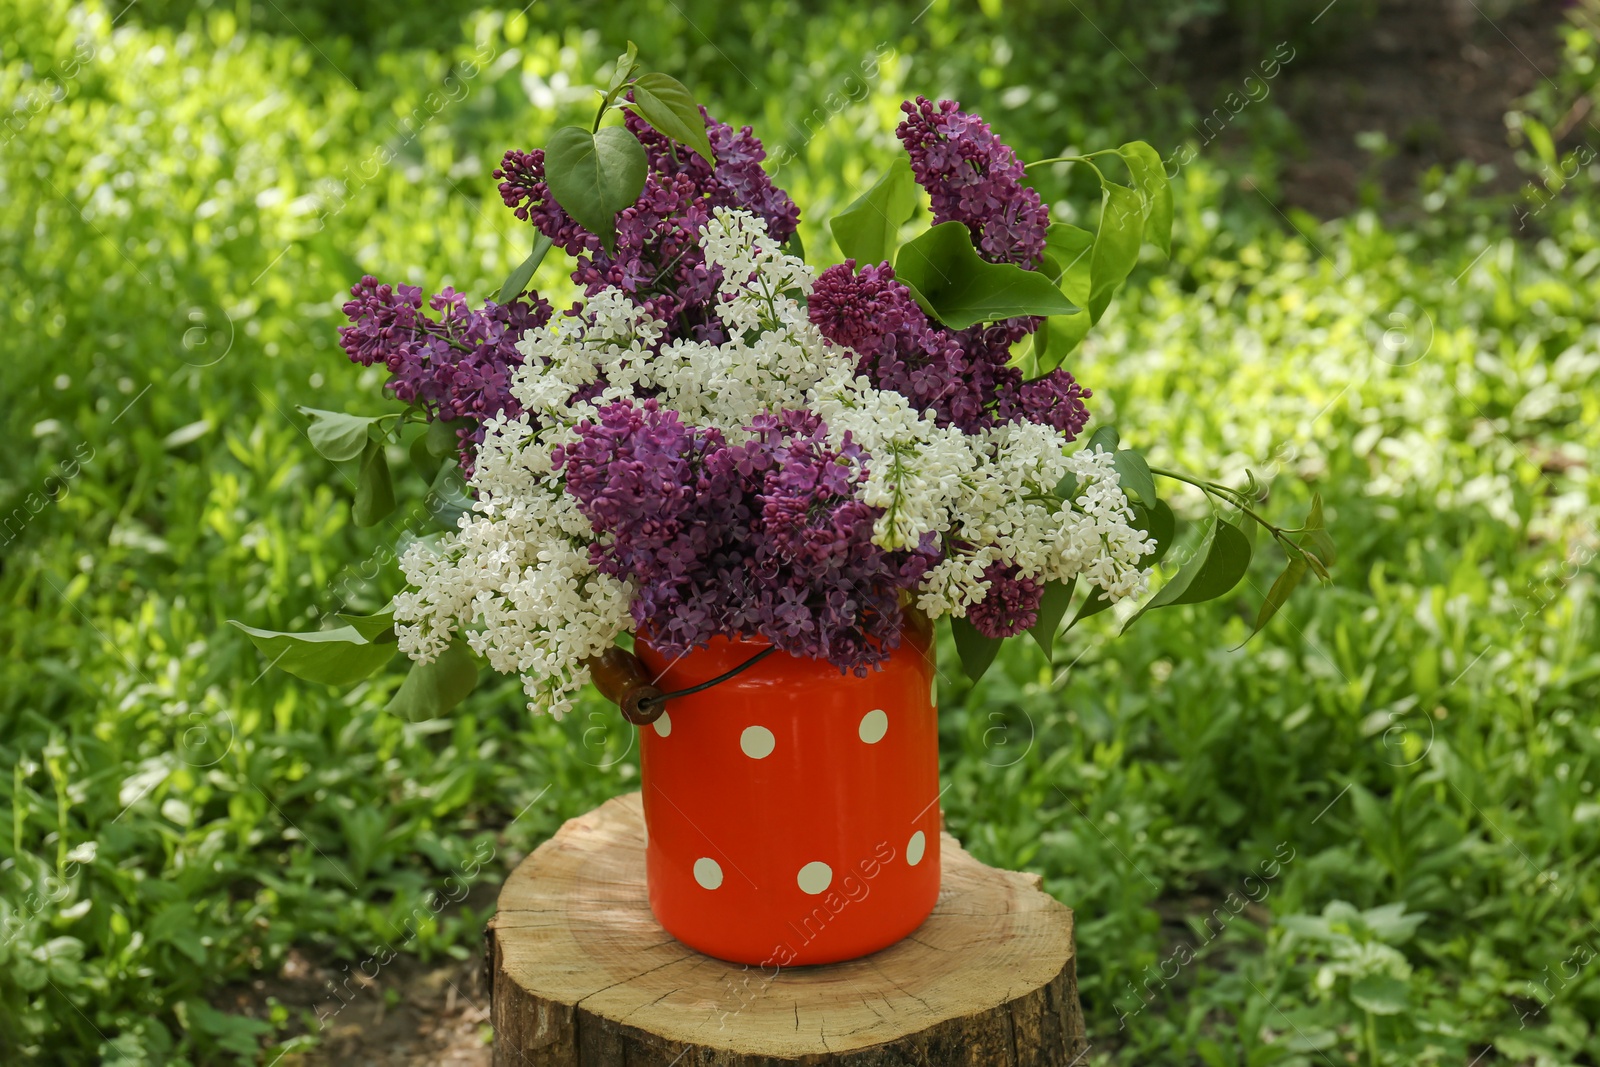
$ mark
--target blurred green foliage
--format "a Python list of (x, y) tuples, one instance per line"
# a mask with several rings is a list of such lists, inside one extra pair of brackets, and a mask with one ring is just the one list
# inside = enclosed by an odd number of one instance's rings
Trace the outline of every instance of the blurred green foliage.
[[(314, 455), (293, 406), (382, 411), (378, 375), (351, 367), (335, 346), (341, 294), (360, 272), (487, 296), (526, 253), (532, 233), (501, 208), (489, 172), (501, 153), (593, 108), (589, 89), (628, 38), (730, 121), (755, 125), (801, 207), (814, 260), (834, 255), (823, 223), (890, 159), (900, 98), (950, 94), (986, 114), (1027, 159), (1147, 136), (1167, 155), (1185, 143), (1184, 43), (1223, 32), (1252, 64), (1282, 35), (1316, 48), (1369, 11), (1351, 0), (1308, 30), (1313, 5), (1259, 0), (905, 5), (634, 0), (473, 13), (469, 4), (74, 7), (19, 0), (0, 8), (0, 285), (8, 358), (0, 362), (0, 424), (17, 448), (0, 476), (0, 797), (0, 1059), (7, 1063), (262, 1063), (310, 1042), (337, 1001), (263, 1022), (217, 1011), (207, 999), (224, 983), (279, 970), (292, 946), (354, 966), (389, 952), (472, 954), (483, 913), (442, 904), (470, 883), (492, 882), (563, 820), (637, 783), (630, 733), (598, 702), (560, 723), (527, 717), (515, 681), (494, 678), (448, 721), (403, 722), (383, 710), (398, 673), (339, 693), (273, 673), (225, 618), (302, 630), (333, 610), (373, 610), (396, 588), (395, 539), (427, 525), (422, 485), (406, 483), (393, 521), (364, 531), (349, 522), (349, 474)], [(1318, 490), (1344, 554), (1331, 595), (1296, 599), (1253, 644), (1237, 649), (1272, 572), (1266, 559), (1237, 599), (1157, 614), (1119, 643), (1110, 612), (1059, 641), (1052, 664), (1018, 641), (974, 690), (952, 682), (942, 696), (948, 825), (985, 862), (1035, 870), (1077, 911), (1080, 977), (1097, 1064), (1593, 1064), (1600, 1055), (1598, 756), (1600, 652), (1594, 593), (1600, 398), (1600, 217), (1587, 173), (1566, 182), (1522, 232), (1477, 194), (1474, 168), (1427, 174), (1414, 222), (1395, 230), (1369, 212), (1327, 224), (1269, 207), (1273, 158), (1293, 141), (1270, 106), (1237, 119), (1256, 146), (1249, 186), (1206, 147), (1180, 170), (1173, 260), (1148, 262), (1071, 367), (1095, 392), (1094, 411), (1159, 462), (1268, 480), (1278, 514), (1299, 514)], [(1575, 29), (1561, 84), (1528, 107), (1551, 127), (1593, 69), (1594, 35)], [(1083, 190), (1052, 173), (1039, 180), (1063, 220), (1084, 209)], [(535, 279), (562, 295), (556, 256)]]

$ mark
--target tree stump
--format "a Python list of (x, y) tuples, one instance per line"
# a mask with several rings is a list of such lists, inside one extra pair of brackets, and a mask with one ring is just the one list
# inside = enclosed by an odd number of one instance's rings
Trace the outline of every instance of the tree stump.
[(708, 958), (675, 941), (652, 917), (646, 897), (643, 817), (639, 793), (617, 797), (567, 824), (518, 866), (504, 885), (486, 935), (497, 1067), (763, 1067), (782, 1064), (844, 1064), (853, 1067), (938, 1067), (942, 1065), (1068, 1067), (1086, 1050), (1076, 983), (1072, 911), (1042, 892), (1038, 876), (991, 869), (970, 858), (947, 833), (941, 838), (942, 886), (936, 910), (918, 930), (898, 944), (862, 959), (810, 968), (749, 967)]

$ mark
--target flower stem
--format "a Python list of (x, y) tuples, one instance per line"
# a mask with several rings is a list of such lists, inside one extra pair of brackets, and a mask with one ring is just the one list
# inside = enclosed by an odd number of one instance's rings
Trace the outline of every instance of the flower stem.
[(1195, 486), (1210, 496), (1221, 498), (1270, 532), (1273, 537), (1287, 548), (1307, 555), (1305, 549), (1289, 540), (1288, 535), (1304, 532), (1304, 530), (1291, 530), (1272, 524), (1246, 503), (1247, 495), (1239, 490), (1213, 482), (1209, 482), (1180, 472), (1158, 467), (1150, 467), (1152, 474), (1170, 478)]
[(1082, 155), (1076, 155), (1053, 157), (1035, 161), (1024, 164), (1024, 171), (1040, 166), (1058, 163), (1081, 163), (1087, 165), (1103, 178), (1103, 173), (1091, 162), (1094, 157), (1117, 153), (1115, 149), (1105, 149)]

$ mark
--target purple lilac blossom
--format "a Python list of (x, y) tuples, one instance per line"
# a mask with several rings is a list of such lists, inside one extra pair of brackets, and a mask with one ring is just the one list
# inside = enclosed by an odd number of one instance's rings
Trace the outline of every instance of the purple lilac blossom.
[(520, 408), (510, 391), (513, 372), (524, 360), (514, 345), (526, 330), (546, 324), (551, 315), (551, 305), (535, 294), (501, 305), (489, 301), (482, 309), (470, 309), (464, 296), (448, 287), (427, 302), (437, 319), (422, 310), (423, 291), (417, 286), (381, 284), (369, 275), (351, 289), (353, 299), (342, 306), (353, 325), (340, 328), (340, 343), (352, 361), (368, 366), (381, 361), (392, 375), (387, 385), (399, 400), (424, 408), (430, 419), (471, 420), (473, 429), (462, 432), (464, 465), (470, 469), (471, 448), (482, 439), (481, 422), (499, 414), (518, 415)]
[(622, 400), (601, 410), (597, 421), (579, 423), (577, 442), (556, 450), (555, 463), (601, 539), (590, 550), (598, 570), (637, 584), (631, 610), (642, 635), (673, 655), (707, 643), (714, 636), (763, 638), (790, 654), (821, 658), (861, 675), (898, 645), (901, 625), (900, 592), (912, 589), (937, 558), (930, 543), (919, 552), (888, 552), (871, 543), (878, 511), (854, 499), (854, 487), (865, 475), (866, 453), (847, 439), (837, 450), (828, 445), (825, 426), (811, 413), (790, 411), (757, 419), (749, 441), (731, 446), (716, 429), (684, 426), (677, 414), (648, 399), (637, 405)]
[(981, 256), (993, 262), (1010, 262), (1031, 270), (1039, 265), (1051, 218), (1037, 191), (1021, 184), (1026, 171), (1013, 150), (997, 137), (979, 116), (960, 112), (958, 102), (944, 99), (937, 106), (921, 96), (900, 106), (907, 117), (895, 130), (910, 156), (913, 173), (921, 186), (929, 192), (935, 224), (956, 220), (966, 225)]
[(994, 562), (985, 569), (983, 577), (990, 584), (985, 599), (969, 607), (967, 617), (980, 634), (993, 638), (1004, 638), (1018, 634), (1034, 626), (1044, 590), (1044, 584), (1020, 576), (1016, 565)]
[(930, 320), (887, 264), (863, 267), (858, 275), (853, 259), (822, 271), (815, 283), (807, 310), (811, 320), (831, 342), (852, 348), (859, 356), (858, 369), (879, 388), (901, 393), (919, 410), (934, 409), (937, 423), (975, 433), (998, 422), (1026, 420), (1050, 425), (1070, 439), (1077, 437), (1089, 415), (1082, 401), (1092, 395), (1062, 368), (1032, 382), (1024, 382), (1020, 371), (1008, 365), (1011, 345), (1026, 333), (1028, 320), (1016, 319), (954, 332)]
[(766, 154), (748, 126), (737, 132), (701, 109), (717, 167), (682, 146), (671, 142), (631, 111), (624, 120), (645, 148), (650, 171), (638, 202), (617, 214), (615, 254), (605, 253), (597, 237), (580, 227), (551, 197), (543, 176), (544, 152), (508, 151), (495, 174), (504, 203), (578, 260), (572, 277), (590, 296), (608, 286), (618, 287), (668, 326), (667, 339), (685, 337), (718, 343), (727, 340), (713, 313), (717, 279), (707, 267), (698, 243), (701, 230), (717, 206), (748, 210), (765, 220), (769, 236), (781, 243), (796, 231), (799, 211), (787, 194), (774, 186), (760, 165)]

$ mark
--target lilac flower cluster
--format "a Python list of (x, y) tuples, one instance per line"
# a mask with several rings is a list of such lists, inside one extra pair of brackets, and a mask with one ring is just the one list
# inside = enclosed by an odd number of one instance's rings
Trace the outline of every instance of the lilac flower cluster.
[(726, 339), (712, 311), (717, 280), (707, 268), (698, 235), (716, 207), (749, 210), (765, 221), (769, 235), (781, 242), (796, 232), (799, 211), (787, 194), (774, 186), (760, 165), (766, 153), (748, 126), (737, 132), (728, 125), (714, 120), (701, 108), (717, 167), (654, 130), (634, 112), (627, 112), (625, 123), (645, 147), (650, 170), (640, 200), (617, 215), (615, 253), (605, 253), (597, 237), (580, 227), (552, 197), (544, 180), (544, 152), (508, 151), (495, 174), (504, 203), (578, 260), (572, 277), (589, 295), (614, 286), (671, 327), (670, 336), (720, 343)]
[[(1064, 368), (1025, 383), (1019, 370), (1009, 365), (1011, 346), (1038, 327), (1039, 319), (1017, 318), (955, 331), (930, 321), (888, 265), (864, 267), (858, 275), (853, 260), (825, 270), (817, 279), (808, 308), (812, 320), (831, 341), (854, 349), (861, 357), (858, 369), (879, 388), (899, 392), (923, 410), (934, 409), (940, 423), (974, 433), (1000, 422), (1027, 421), (1048, 425), (1073, 440), (1090, 417), (1084, 401), (1091, 396)], [(920, 96), (901, 105), (908, 117), (897, 128), (919, 183), (929, 192), (936, 223), (957, 220), (968, 226), (979, 254), (992, 261), (1036, 268), (1043, 254), (1050, 213), (1034, 190), (1023, 185), (1024, 169), (1016, 156), (978, 116), (962, 113), (954, 100), (935, 105)]]
[(983, 577), (989, 584), (985, 598), (969, 608), (967, 617), (981, 634), (994, 638), (1006, 638), (1034, 627), (1045, 586), (1031, 579), (1019, 577), (1018, 568), (1014, 565), (997, 562), (986, 567)]
[(857, 274), (853, 259), (823, 271), (815, 283), (807, 310), (811, 320), (832, 341), (859, 353), (858, 369), (879, 388), (902, 393), (921, 410), (934, 409), (941, 425), (954, 425), (966, 432), (976, 432), (1000, 422), (1025, 420), (1050, 425), (1072, 440), (1090, 417), (1083, 400), (1091, 396), (1064, 368), (1028, 383), (1009, 362), (1011, 345), (1027, 332), (1030, 320), (1015, 319), (954, 332), (930, 320), (887, 264), (865, 267)]
[(548, 323), (553, 308), (537, 295), (502, 305), (489, 301), (482, 309), (470, 309), (464, 296), (448, 287), (427, 302), (437, 319), (422, 311), (422, 290), (417, 286), (380, 284), (371, 276), (365, 276), (351, 291), (353, 299), (342, 306), (353, 325), (340, 328), (340, 343), (352, 361), (368, 366), (381, 361), (393, 375), (387, 385), (398, 399), (424, 407), (431, 419), (470, 419), (475, 428), (463, 434), (464, 465), (470, 462), (470, 447), (482, 439), (481, 422), (500, 413), (515, 415), (521, 410), (510, 390), (513, 371), (524, 361), (514, 345), (526, 330)]
[[(761, 638), (792, 654), (821, 659), (863, 675), (899, 644), (905, 602), (951, 553), (976, 550), (955, 534), (924, 533), (915, 550), (887, 551), (872, 541), (883, 510), (864, 503), (872, 457), (847, 433), (834, 444), (821, 417), (801, 410), (723, 418), (723, 428), (748, 423), (734, 443), (717, 427), (692, 425), (648, 394), (671, 392), (659, 381), (601, 407), (549, 456), (596, 535), (586, 549), (557, 534), (549, 543), (633, 589), (610, 585), (609, 627), (621, 626), (624, 600), (639, 634), (674, 655), (703, 645), (715, 636)], [(624, 120), (645, 150), (649, 172), (640, 198), (617, 215), (614, 251), (608, 252), (556, 203), (544, 178), (544, 152), (508, 151), (495, 175), (505, 205), (577, 260), (572, 277), (590, 299), (615, 289), (667, 328), (663, 340), (728, 341), (717, 302), (722, 267), (709, 264), (701, 240), (718, 208), (752, 212), (779, 243), (796, 233), (799, 210), (763, 171), (764, 149), (748, 127), (737, 131), (702, 112), (716, 165), (672, 142), (631, 111)], [(1016, 420), (1048, 425), (1070, 440), (1082, 432), (1089, 395), (1065, 369), (1029, 382), (1009, 363), (1011, 346), (1038, 327), (1039, 319), (1019, 318), (954, 331), (930, 319), (887, 263), (856, 269), (852, 260), (818, 276), (804, 311), (788, 303), (791, 326), (808, 316), (826, 338), (857, 353), (857, 370), (879, 389), (896, 391), (945, 425), (973, 435)], [(340, 343), (355, 363), (385, 363), (394, 395), (424, 408), (432, 418), (465, 420), (462, 461), (469, 469), (487, 419), (523, 413), (510, 388), (523, 359), (515, 343), (551, 318), (551, 306), (537, 295), (475, 309), (450, 288), (424, 303), (422, 289), (364, 278), (353, 288)], [(1019, 160), (978, 117), (918, 97), (898, 131), (938, 221), (963, 222), (983, 258), (1035, 270), (1041, 262), (1050, 213), (1023, 179)], [(988, 594), (966, 610), (980, 633), (1003, 638), (1035, 625), (1044, 585), (1011, 563), (994, 562), (983, 572)], [(617, 395), (603, 376), (572, 396), (576, 402)], [(805, 331), (832, 374), (838, 360)], [(550, 581), (571, 582), (570, 573), (554, 567)], [(855, 433), (876, 442), (868, 425), (858, 423)], [(798, 401), (788, 398), (758, 408), (769, 411)]]
[(957, 101), (945, 100), (936, 105), (921, 96), (900, 106), (907, 117), (895, 130), (910, 156), (913, 174), (930, 195), (935, 224), (955, 220), (967, 225), (979, 254), (993, 262), (1010, 262), (1032, 270), (1040, 263), (1050, 222), (1049, 211), (1036, 191), (1022, 184), (1024, 169), (1013, 150), (998, 138), (979, 116), (961, 112)]
[(750, 441), (731, 446), (717, 429), (689, 427), (651, 398), (638, 404), (620, 401), (601, 409), (598, 422), (580, 422), (577, 443), (557, 449), (552, 458), (601, 539), (590, 551), (598, 570), (637, 584), (630, 610), (641, 634), (673, 654), (707, 643), (712, 636), (759, 637), (792, 654), (820, 658), (860, 674), (898, 645), (902, 620), (900, 592), (912, 589), (938, 557), (930, 545), (920, 552), (886, 552), (870, 539), (879, 511), (854, 499), (854, 487), (865, 475), (866, 454), (848, 440), (832, 449), (821, 419), (798, 410), (757, 418)]

